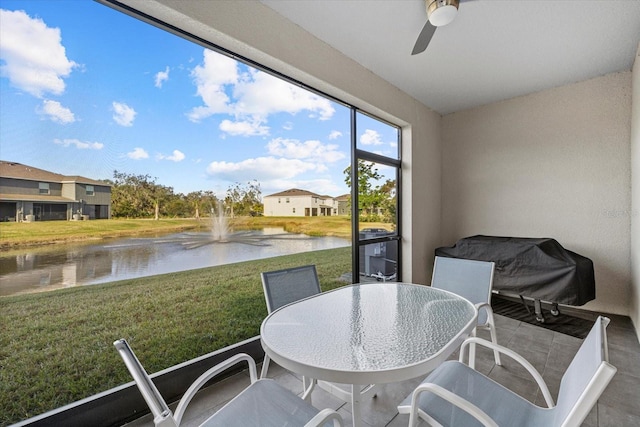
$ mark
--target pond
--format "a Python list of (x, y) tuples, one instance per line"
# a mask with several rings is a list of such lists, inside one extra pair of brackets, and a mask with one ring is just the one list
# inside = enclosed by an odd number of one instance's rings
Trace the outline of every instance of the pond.
[(47, 291), (76, 286), (87, 285), (220, 265), (297, 253), (349, 246), (349, 240), (333, 237), (312, 237), (284, 232), (281, 228), (266, 228), (262, 230), (233, 233), (222, 239), (212, 239), (210, 233), (181, 233), (162, 236), (111, 240), (89, 245), (58, 245), (18, 251), (0, 255), (0, 296)]

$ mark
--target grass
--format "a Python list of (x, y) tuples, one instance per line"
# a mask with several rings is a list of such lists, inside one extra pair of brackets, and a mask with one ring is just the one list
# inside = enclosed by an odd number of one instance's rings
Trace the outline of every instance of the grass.
[(131, 381), (129, 374), (112, 345), (114, 339), (123, 338), (129, 340), (146, 369), (155, 372), (259, 334), (259, 327), (267, 312), (259, 272), (307, 264), (316, 264), (323, 291), (345, 285), (337, 278), (351, 270), (349, 247), (291, 255), (169, 274), (61, 290), (45, 293), (0, 298), (0, 425), (11, 424)]
[[(0, 222), (0, 249), (5, 249), (68, 242), (80, 242), (153, 233), (162, 234), (187, 230), (208, 229), (212, 226), (207, 217), (199, 220), (191, 219), (132, 220), (120, 219), (81, 221), (41, 221), (29, 223), (11, 222)], [(348, 216), (333, 216), (331, 217), (241, 217), (229, 219), (229, 225), (236, 229), (261, 229), (265, 227), (282, 227), (286, 231), (294, 233), (301, 233), (313, 236), (332, 236), (351, 239), (351, 222)], [(372, 227), (392, 229), (390, 224), (376, 223), (361, 223), (362, 228)]]
[(164, 219), (159, 221), (143, 220), (111, 219), (113, 220), (69, 221), (38, 221), (29, 223), (23, 222), (0, 222), (0, 248), (9, 248), (21, 246), (30, 246), (68, 242), (76, 242), (154, 233), (167, 233), (208, 227), (210, 222), (200, 221), (193, 219)]

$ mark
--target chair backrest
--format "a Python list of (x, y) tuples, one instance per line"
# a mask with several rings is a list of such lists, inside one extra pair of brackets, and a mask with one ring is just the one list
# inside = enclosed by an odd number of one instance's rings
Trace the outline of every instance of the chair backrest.
[[(434, 266), (431, 285), (433, 287), (446, 290), (462, 296), (475, 304), (482, 303), (490, 303), (495, 265), (495, 263), (491, 262), (454, 258), (436, 256)], [(485, 310), (479, 310), (478, 317), (478, 324), (483, 325), (487, 322), (487, 316)]]
[(160, 426), (173, 427), (177, 425), (172, 413), (151, 379), (143, 367), (125, 339), (121, 339), (114, 342), (114, 345), (132, 376), (140, 391), (145, 401), (151, 410), (154, 417), (154, 422), (156, 426)]
[(262, 282), (268, 311), (269, 313), (285, 305), (316, 294), (321, 292), (320, 286), (316, 270), (315, 265), (304, 266), (261, 273)]
[(556, 412), (554, 425), (570, 426), (578, 426), (586, 417), (616, 372), (616, 368), (608, 363), (608, 353), (606, 329), (610, 319), (599, 316), (587, 337), (586, 337), (562, 378), (558, 395), (557, 404), (553, 411)]

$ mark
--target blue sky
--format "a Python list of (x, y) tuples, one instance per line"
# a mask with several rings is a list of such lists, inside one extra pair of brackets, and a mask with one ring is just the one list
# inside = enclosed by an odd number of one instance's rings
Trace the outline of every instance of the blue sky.
[[(321, 194), (336, 196), (347, 193), (343, 171), (350, 163), (349, 110), (341, 105), (92, 1), (0, 1), (0, 159), (17, 162), (67, 175), (80, 175), (95, 179), (112, 179), (114, 170), (134, 174), (148, 174), (160, 184), (173, 187), (178, 193), (209, 189), (221, 195), (235, 182), (259, 181), (264, 195), (292, 188), (301, 188)], [(396, 158), (396, 129), (361, 116), (358, 137), (358, 147)]]

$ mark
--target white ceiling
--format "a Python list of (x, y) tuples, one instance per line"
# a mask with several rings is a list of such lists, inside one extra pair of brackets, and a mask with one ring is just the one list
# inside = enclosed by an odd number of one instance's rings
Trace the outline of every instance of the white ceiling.
[(426, 20), (425, 0), (261, 0), (269, 7), (441, 114), (446, 114), (505, 99), (588, 79), (613, 72), (631, 70), (640, 40), (640, 0), (462, 0), (458, 15), (452, 23), (436, 31), (426, 51), (419, 55), (411, 56), (412, 47)]

